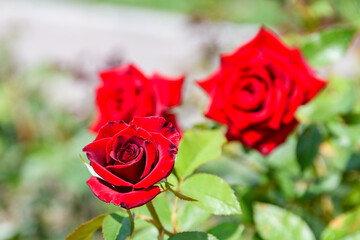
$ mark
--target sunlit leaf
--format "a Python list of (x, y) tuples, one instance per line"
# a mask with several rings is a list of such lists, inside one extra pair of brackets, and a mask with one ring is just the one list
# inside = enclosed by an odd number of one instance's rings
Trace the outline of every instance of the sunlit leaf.
[(130, 237), (131, 229), (131, 223), (129, 219), (129, 217), (125, 217), (120, 213), (112, 213), (106, 217), (103, 222), (103, 230), (102, 228), (104, 239), (107, 240), (125, 240), (129, 235)]
[(200, 166), (210, 161), (218, 159), (221, 153), (221, 149), (224, 142), (226, 141), (223, 133), (219, 130), (201, 130), (197, 131), (191, 130), (185, 133), (180, 143), (179, 147), (179, 151), (176, 158), (175, 165), (175, 169), (177, 174), (179, 178), (183, 179), (190, 175)]
[(311, 35), (306, 37), (301, 46), (301, 48), (305, 56), (310, 62), (314, 66), (321, 66), (329, 64), (334, 62), (338, 60), (343, 56), (352, 40), (355, 33), (357, 29), (349, 28), (343, 29), (329, 29), (321, 32), (315, 33)]
[(360, 239), (358, 238), (354, 238), (349, 236), (351, 235), (355, 236), (355, 233), (359, 238), (360, 234), (360, 208), (355, 209), (355, 210), (342, 214), (331, 221), (327, 227), (323, 232), (322, 236), (321, 237), (322, 240), (341, 240)]
[(104, 219), (104, 218), (108, 216), (108, 214), (104, 214), (96, 217), (87, 222), (84, 223), (78, 226), (72, 233), (67, 236), (65, 240), (78, 240), (91, 239), (91, 237), (94, 233), (97, 230), (102, 226)]
[(286, 210), (276, 206), (270, 204), (260, 203), (256, 203), (254, 207), (254, 211), (256, 228), (261, 237), (265, 240), (306, 240), (316, 240), (312, 232), (306, 223), (298, 216)]
[(202, 174), (196, 174), (185, 180), (181, 188), (182, 192), (186, 195), (198, 200), (197, 202), (191, 202), (201, 208), (214, 214), (223, 215), (240, 214), (241, 212), (240, 206), (235, 196), (233, 191), (229, 185), (225, 181), (218, 177), (213, 175), (200, 173)]

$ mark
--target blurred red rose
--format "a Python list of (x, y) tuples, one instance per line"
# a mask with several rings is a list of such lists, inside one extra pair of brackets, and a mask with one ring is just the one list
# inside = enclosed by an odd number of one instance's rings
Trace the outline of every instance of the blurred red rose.
[(185, 77), (173, 78), (169, 78), (156, 73), (149, 78), (142, 74), (134, 65), (128, 64), (129, 65), (120, 66), (116, 68), (103, 71), (99, 73), (102, 82), (98, 87), (96, 91), (96, 95), (97, 117), (89, 129), (96, 133), (101, 127), (109, 121), (117, 121), (122, 120), (128, 123), (135, 117), (158, 116), (165, 117), (168, 121), (172, 121), (173, 125), (177, 127), (177, 124), (174, 115), (169, 111), (171, 107), (179, 106), (181, 102), (181, 88)]
[(162, 117), (146, 117), (142, 118), (135, 118), (129, 125), (122, 121), (116, 122), (109, 122), (100, 129), (95, 140), (82, 150), (86, 153), (91, 165), (94, 170), (101, 178), (91, 176), (87, 183), (95, 195), (102, 201), (119, 205), (125, 209), (129, 209), (140, 206), (150, 201), (160, 193), (160, 187), (153, 185), (167, 177), (173, 171), (175, 157), (177, 153), (180, 136), (176, 129)]
[(197, 83), (208, 93), (211, 99), (206, 116), (228, 126), (227, 139), (232, 140), (239, 140), (249, 147), (255, 148), (263, 154), (268, 154), (286, 139), (299, 122), (293, 116), (299, 106), (311, 100), (326, 83), (316, 77), (313, 71), (305, 61), (298, 49), (292, 49), (285, 46), (272, 32), (262, 28), (255, 38), (231, 54), (222, 56), (220, 69), (211, 76), (205, 80)]

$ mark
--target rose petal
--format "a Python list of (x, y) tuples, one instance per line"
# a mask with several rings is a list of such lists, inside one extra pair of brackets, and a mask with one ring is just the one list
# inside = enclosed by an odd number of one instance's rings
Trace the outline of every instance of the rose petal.
[(146, 141), (144, 146), (146, 158), (145, 167), (143, 172), (139, 179), (141, 179), (147, 175), (151, 170), (154, 163), (158, 161), (158, 152), (154, 143), (150, 141)]
[(151, 76), (150, 81), (153, 85), (155, 94), (159, 100), (159, 101), (163, 107), (162, 111), (170, 107), (173, 107), (181, 104), (182, 86), (185, 78), (183, 76), (176, 78), (172, 78), (166, 77), (158, 73), (154, 73), (152, 77)]
[(171, 172), (174, 166), (175, 157), (177, 152), (177, 146), (173, 143), (167, 139), (161, 134), (157, 133), (152, 133), (153, 136), (157, 144), (158, 150), (158, 161), (152, 171), (140, 181), (133, 186), (136, 188), (147, 188), (158, 182), (162, 179), (167, 177)]
[(86, 153), (88, 159), (92, 162), (96, 162), (101, 165), (104, 166), (105, 166), (106, 155), (106, 151), (105, 150), (108, 143), (111, 139), (112, 138), (103, 138), (99, 140), (95, 140), (91, 143), (85, 146), (82, 150), (82, 151)]
[(122, 179), (112, 173), (104, 167), (95, 162), (91, 162), (91, 165), (96, 173), (105, 180), (110, 183), (116, 186), (133, 186), (133, 184)]
[(128, 127), (130, 126), (123, 121), (114, 122), (110, 121), (107, 124), (102, 127), (101, 127), (95, 140), (95, 141), (100, 139), (112, 137)]
[(221, 77), (222, 74), (220, 68), (219, 70), (215, 72), (206, 79), (201, 81), (199, 80), (195, 82), (201, 87), (202, 87), (210, 96), (216, 86), (216, 80)]
[(117, 152), (128, 139), (128, 137), (120, 135), (121, 136), (111, 139), (106, 147), (107, 159), (107, 164), (110, 164), (111, 160), (115, 160), (114, 161), (118, 160), (116, 154), (117, 156)]
[(256, 36), (246, 44), (235, 51), (234, 55), (237, 55), (242, 54), (243, 51), (251, 49), (256, 49), (258, 52), (264, 50), (264, 49), (269, 50), (283, 56), (289, 56), (291, 49), (282, 43), (276, 35), (276, 34), (269, 30), (262, 27)]
[(143, 149), (139, 155), (138, 155), (136, 159), (133, 160), (127, 164), (115, 165), (108, 166), (105, 168), (114, 174), (118, 177), (126, 181), (134, 184), (138, 181), (142, 173), (143, 173), (146, 159), (143, 156)]
[(289, 134), (294, 130), (298, 123), (295, 119), (289, 124), (285, 125), (280, 128), (280, 130), (274, 131), (270, 133), (260, 141), (253, 146), (255, 149), (259, 150), (262, 154), (267, 155), (271, 153), (276, 147), (284, 142)]
[(146, 130), (147, 132), (152, 133), (160, 133), (166, 138), (172, 142), (176, 145), (178, 145), (181, 136), (174, 126), (173, 128), (171, 123), (166, 121), (164, 118), (160, 117), (146, 117), (144, 118), (134, 118), (130, 125), (135, 125)]
[(165, 112), (160, 116), (166, 119), (165, 120), (171, 123), (176, 129), (180, 135), (180, 140), (182, 136), (182, 131), (181, 127), (178, 122), (177, 117), (177, 115), (170, 112), (166, 112), (168, 111)]
[(104, 181), (93, 176), (86, 182), (94, 194), (101, 200), (107, 203), (112, 203), (116, 205), (120, 206), (126, 209), (129, 209), (141, 206), (152, 200), (154, 198), (161, 192), (160, 188), (156, 186), (150, 187), (146, 189), (142, 189), (138, 190), (121, 192), (114, 188), (110, 185)]

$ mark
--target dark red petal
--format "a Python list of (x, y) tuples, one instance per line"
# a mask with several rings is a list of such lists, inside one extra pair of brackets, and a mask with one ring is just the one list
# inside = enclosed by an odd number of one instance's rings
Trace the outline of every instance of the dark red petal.
[(82, 150), (83, 151), (86, 153), (87, 157), (91, 162), (95, 162), (103, 166), (105, 166), (106, 154), (106, 147), (111, 138), (101, 138), (103, 139), (93, 141), (93, 142), (85, 146)]
[(183, 76), (176, 78), (172, 78), (166, 77), (157, 73), (154, 73), (150, 80), (154, 87), (154, 91), (156, 95), (159, 99), (159, 101), (164, 108), (164, 110), (170, 107), (172, 107), (177, 106), (181, 104), (182, 86), (185, 78)]
[(176, 128), (180, 135), (180, 140), (182, 136), (182, 130), (180, 124), (179, 124), (177, 119), (177, 115), (170, 112), (166, 112), (168, 111), (164, 112), (161, 116), (166, 119), (165, 120), (169, 122)]
[(177, 146), (179, 142), (181, 137), (179, 133), (176, 129), (177, 128), (173, 127), (171, 123), (166, 121), (165, 119), (161, 117), (157, 117), (153, 116), (154, 117), (134, 118), (133, 120), (130, 124), (130, 125), (134, 125), (146, 130), (147, 132), (152, 133), (160, 133), (166, 138), (172, 142)]
[(95, 162), (91, 162), (91, 165), (96, 173), (105, 180), (110, 183), (116, 186), (132, 186), (134, 185), (118, 177), (112, 173), (104, 167), (100, 165)]
[(115, 138), (112, 138), (109, 142), (106, 148), (107, 159), (107, 163), (109, 164), (111, 160), (111, 158), (114, 160), (119, 160), (116, 155), (118, 151), (122, 146), (128, 139), (128, 138), (129, 137), (120, 135)]
[(143, 149), (140, 154), (137, 156), (138, 157), (127, 164), (126, 164), (107, 166), (106, 169), (114, 174), (118, 177), (128, 182), (132, 183), (136, 183), (139, 179), (144, 170), (145, 163), (146, 159), (144, 158), (143, 157)]
[(86, 182), (96, 197), (97, 196), (101, 200), (107, 203), (112, 203), (116, 205), (120, 206), (126, 209), (129, 209), (141, 206), (145, 204), (155, 198), (161, 191), (159, 187), (155, 186), (150, 187), (146, 189), (137, 190), (133, 191), (123, 192), (116, 191), (116, 189), (111, 186), (104, 181), (93, 176)]
[(171, 172), (174, 166), (174, 163), (177, 152), (177, 146), (164, 137), (162, 134), (156, 133), (152, 133), (153, 136), (157, 144), (158, 150), (158, 162), (149, 174), (136, 184), (135, 183), (134, 188), (147, 188), (158, 182), (162, 179), (167, 177)]
[(256, 148), (255, 149), (259, 150), (262, 154), (267, 155), (271, 153), (274, 149), (285, 141), (288, 136), (294, 129), (297, 126), (298, 122), (294, 119), (291, 123), (283, 126), (278, 130), (270, 133), (263, 139), (252, 147)]
[(100, 139), (112, 137), (120, 132), (129, 126), (129, 125), (122, 121), (115, 122), (109, 121), (107, 124), (102, 127), (101, 127), (95, 140), (95, 141)]
[(158, 159), (158, 152), (156, 147), (154, 144), (154, 142), (148, 141), (146, 141), (144, 146), (145, 150), (146, 159), (145, 166), (144, 170), (140, 178), (141, 179), (148, 174), (151, 170), (153, 165)]

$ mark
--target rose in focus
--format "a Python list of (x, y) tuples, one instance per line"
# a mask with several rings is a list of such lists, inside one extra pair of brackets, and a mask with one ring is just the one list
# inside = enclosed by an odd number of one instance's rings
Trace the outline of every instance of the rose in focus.
[(255, 38), (231, 54), (222, 56), (220, 68), (210, 77), (197, 83), (210, 95), (210, 103), (205, 116), (228, 126), (227, 139), (232, 140), (239, 140), (245, 145), (256, 149), (263, 154), (268, 154), (281, 143), (283, 143), (298, 123), (294, 116), (295, 112), (299, 106), (306, 103), (314, 97), (326, 82), (316, 77), (313, 71), (305, 61), (298, 49), (292, 49), (285, 46), (272, 32), (262, 28)]
[(102, 81), (96, 91), (96, 98), (97, 114), (96, 118), (89, 129), (97, 133), (101, 127), (109, 121), (117, 121), (122, 120), (128, 123), (135, 117), (157, 116), (161, 116), (172, 122), (173, 125), (178, 128), (174, 115), (170, 112), (170, 108), (180, 105), (181, 101), (181, 88), (185, 77), (171, 78), (156, 73), (149, 77), (145, 76), (132, 64), (126, 65), (100, 72), (99, 75)]
[(154, 184), (167, 177), (172, 171), (179, 141), (180, 135), (176, 129), (172, 124), (161, 117), (145, 117), (143, 118), (136, 118), (128, 124), (122, 121), (116, 122), (109, 122), (100, 129), (96, 138), (93, 142), (84, 147), (83, 151), (85, 152), (93, 169), (101, 178), (92, 176), (87, 182), (93, 193), (102, 201), (119, 205), (125, 209), (129, 209), (140, 206), (150, 201), (160, 193), (160, 188)]

